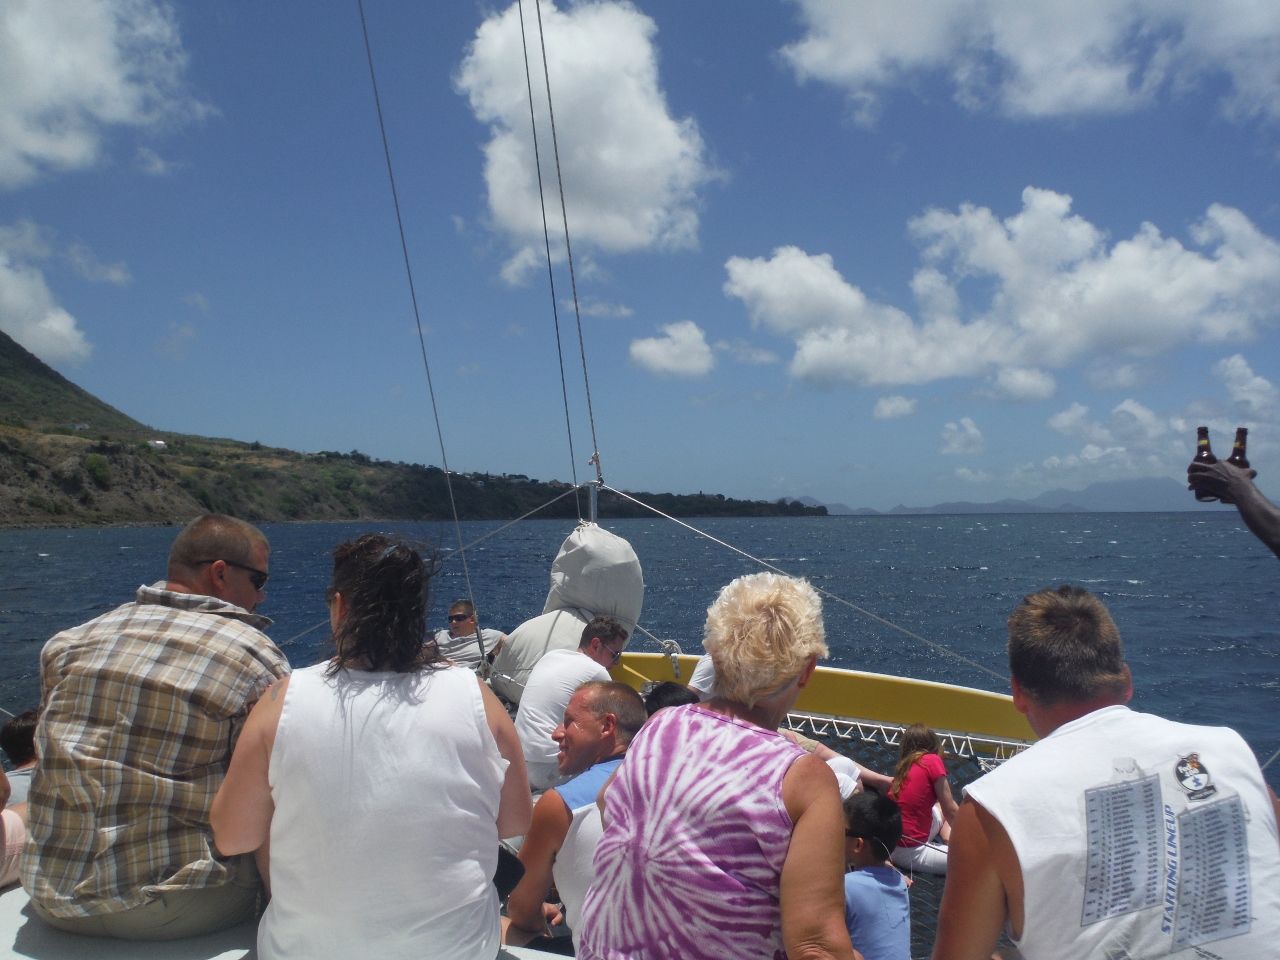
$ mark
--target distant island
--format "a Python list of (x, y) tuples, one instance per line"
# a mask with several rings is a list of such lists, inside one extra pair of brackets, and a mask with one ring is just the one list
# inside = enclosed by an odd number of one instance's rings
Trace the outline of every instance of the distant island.
[[(368, 520), (443, 520), (453, 518), (444, 471), (434, 466), (377, 460), (358, 451), (306, 454), (253, 442), (203, 437), (154, 430), (118, 411), (56, 372), (0, 331), (0, 528), (179, 524), (206, 510), (228, 513), (256, 523)], [(563, 494), (569, 494), (534, 515), (541, 518), (576, 518), (579, 514), (571, 484), (521, 475), (452, 472), (450, 479), (461, 520), (517, 518)], [(786, 498), (775, 501), (739, 500), (716, 494), (636, 493), (630, 495), (671, 515), (686, 517), (826, 516), (827, 508)], [(601, 492), (598, 513), (603, 518), (648, 517), (653, 513), (612, 493)]]
[[(982, 503), (964, 501), (950, 502), (921, 507), (896, 506), (887, 511), (879, 511), (869, 508), (854, 509), (840, 503), (823, 504), (830, 515), (872, 516), (974, 514), (1115, 512), (1169, 512), (1195, 510), (1235, 510), (1216, 504), (1204, 504), (1196, 502), (1185, 484), (1167, 477), (1152, 477), (1121, 481), (1097, 482), (1076, 492), (1061, 488), (1046, 492), (1028, 500), (1011, 499)], [(799, 502), (814, 506), (820, 502), (811, 497), (801, 497)]]

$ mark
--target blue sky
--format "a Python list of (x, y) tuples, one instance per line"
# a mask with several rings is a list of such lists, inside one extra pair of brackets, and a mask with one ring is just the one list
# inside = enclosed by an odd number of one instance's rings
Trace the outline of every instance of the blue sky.
[[(1246, 425), (1262, 489), (1280, 495), (1276, 325), (1280, 308), (1280, 9), (1264, 0), (872, 3), (865, 0), (755, 0), (741, 5), (671, 2), (549, 4), (541, 3), (599, 443), (607, 482), (629, 490), (715, 491), (754, 499), (803, 495), (871, 507), (1030, 496), (1055, 487), (1183, 472), (1200, 422), (1225, 454), (1235, 425)], [(150, 0), (0, 1), (0, 327), (94, 394), (154, 427), (307, 449), (358, 449), (384, 459), (439, 463), (355, 3), (156, 3)], [(408, 240), (451, 467), (570, 479), (516, 6), (367, 1), (366, 9)], [(566, 265), (553, 243), (579, 477), (591, 449)], [(541, 88), (535, 91), (545, 175), (552, 163)], [(535, 0), (525, 0), (525, 17), (536, 43)]]

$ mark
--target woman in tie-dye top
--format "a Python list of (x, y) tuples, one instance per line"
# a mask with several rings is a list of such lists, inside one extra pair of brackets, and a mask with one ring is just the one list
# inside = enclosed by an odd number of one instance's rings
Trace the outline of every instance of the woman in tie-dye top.
[(708, 612), (704, 645), (715, 663), (717, 697), (706, 703), (661, 710), (639, 731), (606, 794), (605, 831), (595, 850), (596, 878), (584, 904), (579, 956), (602, 960), (653, 960), (733, 957), (778, 960), (787, 956), (854, 958), (843, 916), (843, 814), (837, 784), (828, 766), (775, 732), (812, 675), (818, 657), (826, 655), (820, 599), (807, 582), (768, 573), (739, 578), (724, 588)]

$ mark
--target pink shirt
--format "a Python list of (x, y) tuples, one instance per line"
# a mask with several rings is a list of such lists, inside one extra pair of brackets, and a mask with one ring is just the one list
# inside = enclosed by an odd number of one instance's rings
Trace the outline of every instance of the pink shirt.
[(904, 779), (898, 795), (894, 797), (901, 809), (903, 824), (903, 835), (898, 847), (917, 847), (928, 841), (932, 825), (932, 809), (937, 800), (935, 785), (937, 780), (946, 777), (946, 770), (942, 759), (936, 754), (925, 755), (913, 764)]
[(579, 955), (597, 960), (635, 960), (664, 958), (784, 958), (779, 899), (780, 873), (788, 851), (793, 824), (780, 796), (783, 777), (804, 751), (775, 732), (694, 706), (681, 706), (660, 711), (639, 731), (606, 797), (607, 827), (595, 850), (595, 882), (584, 903)]

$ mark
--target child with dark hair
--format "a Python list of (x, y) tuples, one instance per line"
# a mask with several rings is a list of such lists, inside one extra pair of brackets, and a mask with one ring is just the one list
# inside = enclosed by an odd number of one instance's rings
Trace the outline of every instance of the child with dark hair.
[(879, 793), (868, 791), (852, 795), (843, 802), (846, 827), (845, 858), (852, 871), (845, 875), (846, 922), (853, 946), (866, 960), (910, 960), (910, 909), (906, 879), (888, 861), (902, 834), (902, 813), (896, 802)]
[(38, 710), (30, 710), (8, 720), (0, 729), (0, 746), (16, 768), (6, 776), (0, 771), (0, 817), (0, 888), (17, 881), (21, 852), (26, 839), (26, 815), (29, 784), (35, 764), (34, 733)]
[(696, 691), (684, 685), (671, 681), (663, 681), (652, 688), (644, 697), (645, 708), (648, 716), (653, 716), (658, 710), (668, 707), (700, 703), (700, 697)]
[(26, 802), (27, 790), (36, 760), (34, 742), (34, 734), (39, 710), (31, 709), (10, 719), (0, 727), (0, 746), (15, 768), (8, 776), (12, 791), (8, 802), (10, 806)]

